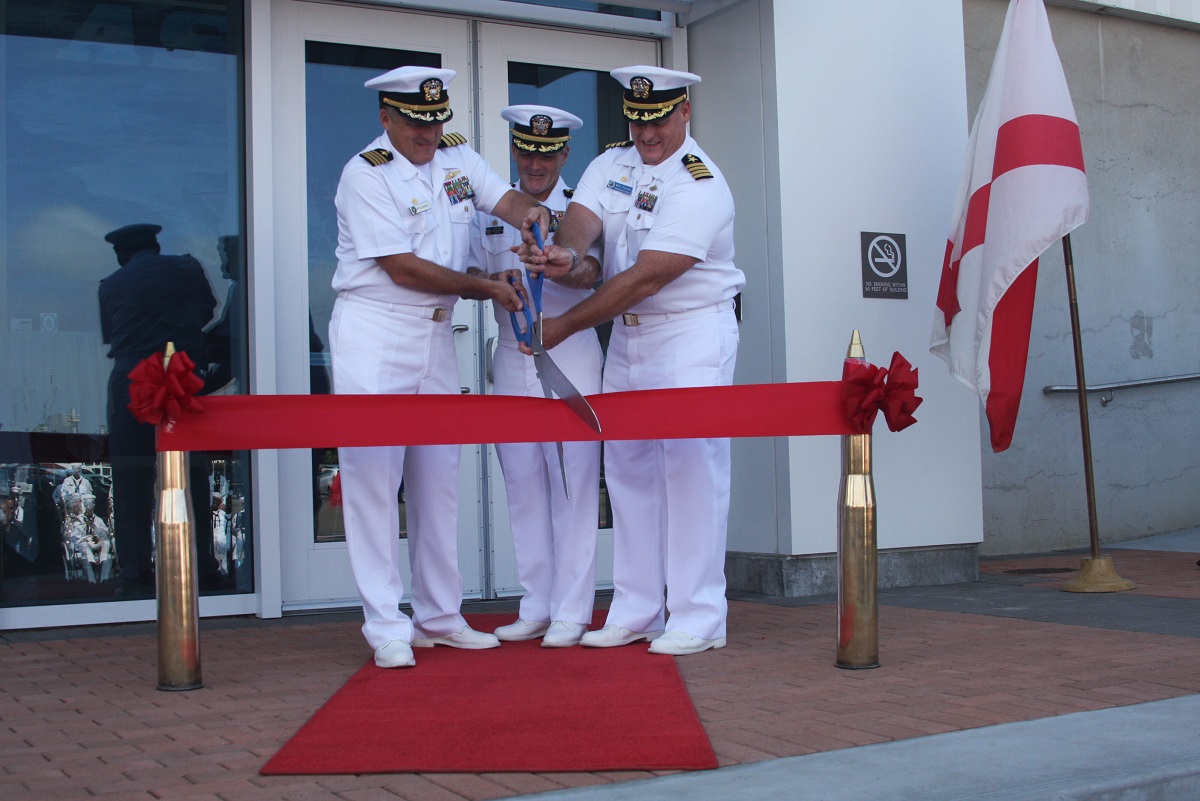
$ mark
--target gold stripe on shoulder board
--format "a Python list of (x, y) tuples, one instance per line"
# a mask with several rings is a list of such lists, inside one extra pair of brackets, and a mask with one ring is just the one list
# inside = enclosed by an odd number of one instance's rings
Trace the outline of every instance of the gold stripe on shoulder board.
[(626, 140), (622, 141), (614, 142), (605, 145), (603, 150), (608, 150), (614, 148), (625, 148), (630, 147), (634, 144), (632, 140)]
[(439, 148), (444, 147), (452, 147), (466, 144), (467, 142), (466, 138), (462, 134), (456, 133), (450, 133), (442, 136), (439, 142)]
[(386, 149), (380, 148), (358, 154), (365, 160), (373, 166), (379, 166), (393, 160), (394, 156), (392, 152)]
[(687, 154), (682, 158), (682, 162), (694, 179), (698, 180), (702, 179), (713, 178), (714, 176), (701, 159), (692, 154)]

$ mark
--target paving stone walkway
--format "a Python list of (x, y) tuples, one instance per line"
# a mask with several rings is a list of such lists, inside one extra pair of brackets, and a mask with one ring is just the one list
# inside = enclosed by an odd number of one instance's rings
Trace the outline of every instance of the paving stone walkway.
[[(1158, 550), (1113, 551), (1119, 574), (1138, 583), (1134, 591), (1111, 594), (1064, 593), (1057, 588), (1073, 574), (1053, 570), (1079, 567), (1078, 553), (982, 561), (977, 583), (880, 592), (880, 669), (853, 671), (835, 668), (836, 599), (735, 598), (730, 602), (729, 647), (677, 660), (722, 767), (1087, 711), (1200, 694), (1200, 573), (1195, 554)], [(649, 773), (469, 774), (262, 777), (261, 765), (370, 657), (355, 613), (267, 620), (248, 619), (205, 620), (202, 625), (204, 689), (177, 693), (156, 691), (157, 657), (153, 625), (138, 624), (0, 634), (0, 799), (168, 799), (172, 801), (431, 800), (488, 799), (647, 779)], [(512, 604), (469, 604), (466, 611), (494, 611)]]

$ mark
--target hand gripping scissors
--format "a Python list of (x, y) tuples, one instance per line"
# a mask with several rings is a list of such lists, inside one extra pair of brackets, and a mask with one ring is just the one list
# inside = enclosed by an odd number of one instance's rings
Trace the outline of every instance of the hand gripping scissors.
[[(552, 399), (556, 396), (563, 401), (590, 427), (598, 433), (602, 432), (599, 421), (591, 406), (550, 357), (543, 346), (541, 336), (543, 316), (542, 305), (542, 293), (545, 277), (541, 271), (534, 275), (526, 269), (528, 296), (534, 307), (534, 315), (530, 311), (527, 303), (522, 309), (526, 325), (522, 331), (516, 312), (509, 312), (516, 339), (530, 348), (533, 354), (535, 368), (546, 398)], [(569, 498), (569, 488), (561, 440), (556, 444), (565, 496)], [(539, 225), (534, 222), (532, 232), (539, 248), (544, 248)]]

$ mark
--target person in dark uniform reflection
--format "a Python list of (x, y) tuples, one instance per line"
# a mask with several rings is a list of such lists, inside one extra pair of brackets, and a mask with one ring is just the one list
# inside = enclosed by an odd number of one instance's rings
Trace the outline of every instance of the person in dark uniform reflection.
[[(128, 373), (143, 359), (163, 350), (167, 342), (190, 355), (203, 353), (204, 327), (212, 318), (217, 302), (201, 264), (191, 255), (163, 255), (157, 237), (162, 227), (155, 224), (133, 224), (111, 231), (103, 238), (112, 245), (120, 268), (99, 283), (99, 301), (102, 338), (114, 363), (108, 386), (109, 443), (113, 473), (113, 501), (116, 546), (124, 590), (131, 595), (154, 595), (153, 569), (156, 459), (154, 426), (138, 422), (127, 408), (130, 400)], [(192, 513), (202, 587), (211, 586), (218, 575), (211, 545), (212, 532), (207, 507), (207, 473), (200, 459), (193, 454), (189, 479), (194, 500), (198, 495), (202, 505)]]
[(205, 331), (203, 353), (190, 354), (206, 382), (205, 393), (215, 392), (228, 386), (240, 373), (233, 364), (233, 341), (244, 339), (245, 327), (241, 311), (244, 307), (241, 297), (244, 273), (239, 235), (225, 235), (218, 237), (218, 251), (221, 261), (220, 266), (222, 277), (229, 282), (225, 303), (221, 315), (213, 325)]

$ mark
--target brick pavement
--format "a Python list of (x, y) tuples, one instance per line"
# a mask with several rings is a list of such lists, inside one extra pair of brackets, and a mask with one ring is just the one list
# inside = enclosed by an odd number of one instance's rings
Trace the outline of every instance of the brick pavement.
[[(1007, 570), (1078, 565), (1078, 555), (984, 561), (979, 582), (928, 593), (895, 591), (880, 595), (880, 669), (850, 672), (835, 668), (836, 609), (830, 598), (731, 603), (729, 648), (677, 660), (722, 766), (1200, 693), (1200, 637), (1107, 628), (1087, 613), (1091, 606), (1135, 605), (1115, 594), (1099, 597), (1046, 590), (1069, 576), (1033, 574), (1014, 582)], [(170, 799), (174, 801), (344, 799), (348, 801), (488, 799), (645, 778), (649, 773), (470, 774), (262, 777), (256, 771), (332, 693), (370, 657), (354, 619), (343, 615), (267, 621), (238, 619), (204, 622), (202, 641), (205, 689), (171, 694), (155, 690), (157, 658), (152, 626), (134, 625), (41, 632), (15, 632), (0, 638), (0, 798), (61, 799)], [(1139, 583), (1138, 593), (1173, 600), (1155, 614), (1194, 617), (1200, 569), (1178, 553), (1122, 551), (1114, 557), (1120, 574)], [(1056, 622), (1021, 619), (1019, 608), (981, 614), (965, 595), (994, 588), (1017, 595), (1031, 612), (1041, 603), (1065, 604)], [(956, 591), (971, 612), (955, 611)]]

